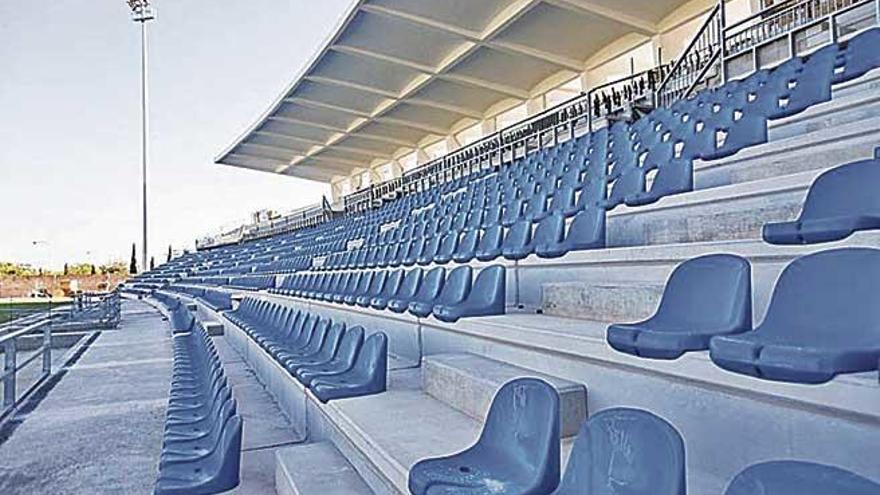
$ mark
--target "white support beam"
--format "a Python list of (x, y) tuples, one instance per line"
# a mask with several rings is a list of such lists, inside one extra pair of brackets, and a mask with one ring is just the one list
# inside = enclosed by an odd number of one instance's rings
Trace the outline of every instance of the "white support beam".
[(365, 118), (370, 116), (370, 113), (358, 110), (313, 100), (301, 97), (295, 97), (291, 98), (286, 98), (284, 101), (314, 108), (321, 109), (325, 109)]
[(650, 36), (658, 33), (658, 27), (653, 23), (636, 17), (621, 11), (606, 7), (595, 3), (589, 0), (543, 0), (548, 3), (567, 10), (575, 12), (581, 12), (595, 15), (613, 21), (625, 24), (637, 32), (646, 36)]
[(393, 92), (378, 88), (332, 78), (315, 76), (306, 76), (304, 79), (318, 84), (331, 85), (351, 89), (359, 90), (365, 92), (389, 98), (397, 98), (397, 94)]

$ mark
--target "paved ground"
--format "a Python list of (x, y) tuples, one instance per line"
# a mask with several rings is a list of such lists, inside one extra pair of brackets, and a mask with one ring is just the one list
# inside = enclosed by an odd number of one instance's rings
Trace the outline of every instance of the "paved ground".
[(67, 367), (47, 393), (37, 395), (14, 420), (12, 427), (3, 432), (10, 437), (0, 445), (0, 494), (45, 494), (149, 493), (155, 478), (170, 377), (171, 353), (168, 328), (157, 311), (142, 303), (127, 302), (123, 306), (123, 322), (118, 330), (104, 331)]
[[(145, 494), (151, 492), (155, 481), (172, 366), (169, 328), (158, 311), (143, 302), (127, 301), (123, 303), (123, 320), (118, 330), (104, 331), (73, 359), (45, 393), (38, 393), (16, 418), (0, 431), (0, 495), (29, 494)], [(236, 493), (244, 495), (274, 493), (274, 449), (301, 441), (277, 406), (234, 350), (227, 346), (223, 338), (215, 338), (244, 423), (241, 484)]]

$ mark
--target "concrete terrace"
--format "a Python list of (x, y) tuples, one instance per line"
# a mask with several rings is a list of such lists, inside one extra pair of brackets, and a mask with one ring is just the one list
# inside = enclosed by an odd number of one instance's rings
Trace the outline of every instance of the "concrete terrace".
[[(141, 494), (151, 492), (156, 478), (173, 361), (170, 329), (161, 312), (142, 302), (124, 301), (122, 323), (118, 329), (97, 332), (85, 337), (78, 351), (76, 347), (62, 359), (55, 359), (59, 372), (21, 408), (20, 412), (0, 430), (0, 492), (6, 495), (56, 493), (72, 494), (123, 493)], [(242, 494), (271, 492), (274, 487), (274, 449), (300, 440), (270, 398), (243, 364), (240, 357), (220, 339), (217, 343), (245, 425), (242, 460), (242, 484), (237, 491)]]

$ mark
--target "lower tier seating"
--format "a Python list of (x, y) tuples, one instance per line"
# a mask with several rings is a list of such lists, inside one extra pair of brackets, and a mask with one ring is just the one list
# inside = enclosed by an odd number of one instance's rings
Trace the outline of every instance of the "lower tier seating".
[(422, 268), (391, 270), (361, 271), (326, 273), (297, 274), (286, 277), (279, 287), (268, 291), (272, 293), (381, 309), (389, 309), (396, 312), (408, 311), (416, 316), (425, 317), (432, 315), (444, 321), (455, 321), (461, 318), (504, 314), (506, 295), (506, 270), (503, 266), (495, 265), (480, 269), (475, 278), (472, 266), (464, 265), (448, 270), (443, 267), (435, 267), (425, 274)]
[(356, 327), (347, 329), (344, 324), (334, 322), (327, 318), (253, 298), (245, 298), (237, 309), (226, 314), (227, 318), (243, 329), (249, 336), (269, 353), (305, 386), (309, 387), (317, 398), (323, 402), (331, 400), (375, 394), (385, 392), (388, 355), (388, 338), (383, 332), (377, 332), (364, 339), (364, 328)]
[(166, 424), (157, 480), (154, 493), (158, 495), (189, 495), (212, 494), (232, 489), (238, 485), (241, 450), (242, 420), (236, 413), (236, 405), (215, 348), (206, 330), (197, 321), (189, 332), (173, 334), (174, 356), (173, 378), (166, 416)]

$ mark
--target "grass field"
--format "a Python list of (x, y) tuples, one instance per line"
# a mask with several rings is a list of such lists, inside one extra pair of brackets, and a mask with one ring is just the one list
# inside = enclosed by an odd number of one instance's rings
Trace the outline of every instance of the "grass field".
[[(49, 305), (49, 301), (22, 302), (0, 302), (0, 324), (3, 324), (11, 320), (26, 314), (47, 309)], [(56, 306), (60, 304), (57, 302), (52, 303)]]

